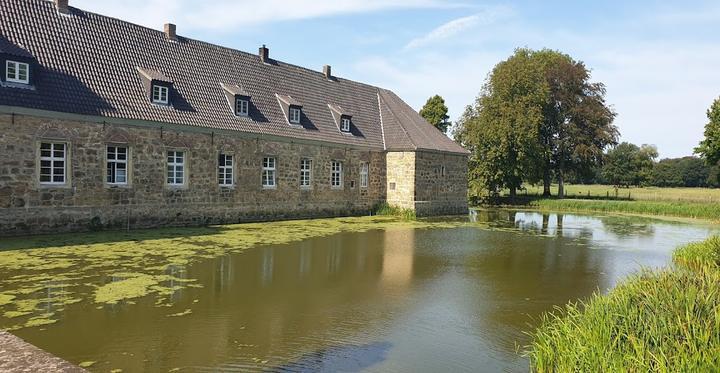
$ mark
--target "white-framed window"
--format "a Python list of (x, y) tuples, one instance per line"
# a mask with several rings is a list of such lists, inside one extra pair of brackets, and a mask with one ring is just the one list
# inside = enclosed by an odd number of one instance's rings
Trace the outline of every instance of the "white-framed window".
[(363, 188), (367, 188), (369, 183), (369, 167), (368, 163), (361, 163), (360, 170), (360, 187)]
[(276, 188), (276, 159), (273, 157), (264, 157), (262, 165), (262, 184), (263, 188)]
[(39, 180), (41, 184), (53, 185), (64, 184), (66, 183), (67, 164), (67, 143), (45, 142), (40, 143), (40, 165)]
[(302, 158), (300, 161), (300, 188), (307, 188), (311, 187), (312, 177), (312, 160), (307, 158)]
[(127, 178), (128, 172), (128, 149), (127, 147), (112, 145), (108, 145), (106, 149), (107, 159), (107, 183), (113, 185), (126, 185), (128, 182)]
[(185, 151), (179, 151), (171, 150), (167, 152), (167, 184), (173, 186), (184, 185), (185, 181)]
[(220, 186), (233, 186), (233, 156), (225, 154), (219, 154), (218, 161), (218, 182)]
[(152, 101), (155, 103), (167, 105), (169, 102), (169, 88), (161, 85), (153, 85), (152, 90)]
[(350, 126), (351, 122), (349, 118), (347, 118), (343, 117), (341, 120), (341, 131), (346, 132), (350, 132)]
[(292, 108), (292, 106), (289, 110), (289, 119), (290, 123), (298, 124), (300, 123), (301, 113), (301, 109), (297, 108)]
[(338, 161), (332, 161), (331, 166), (331, 188), (342, 188), (343, 184), (342, 162)]
[(236, 115), (241, 116), (248, 116), (249, 114), (249, 102), (247, 99), (241, 98), (237, 98), (236, 101)]
[(19, 62), (15, 61), (7, 60), (6, 63), (6, 81), (9, 82), (25, 84), (29, 84), (29, 79), (30, 71), (28, 63)]

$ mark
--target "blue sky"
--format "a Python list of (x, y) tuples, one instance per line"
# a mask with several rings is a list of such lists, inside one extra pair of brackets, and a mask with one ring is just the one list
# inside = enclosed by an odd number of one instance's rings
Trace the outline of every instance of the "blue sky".
[(160, 29), (166, 21), (178, 24), (178, 34), (252, 52), (262, 44), (267, 44), (272, 58), (318, 70), (325, 64), (331, 64), (335, 75), (392, 89), (418, 110), (430, 95), (439, 94), (446, 98), (452, 120), (457, 119), (465, 106), (473, 102), (493, 66), (510, 55), (516, 47), (557, 49), (585, 62), (593, 71), (593, 79), (607, 84), (607, 100), (619, 114), (616, 121), (625, 142), (657, 144), (661, 157), (687, 156), (701, 139), (707, 109), (720, 91), (720, 1), (507, 1), (433, 0), (235, 0), (204, 1), (180, 0), (127, 0), (120, 2), (89, 0), (70, 0), (73, 6)]

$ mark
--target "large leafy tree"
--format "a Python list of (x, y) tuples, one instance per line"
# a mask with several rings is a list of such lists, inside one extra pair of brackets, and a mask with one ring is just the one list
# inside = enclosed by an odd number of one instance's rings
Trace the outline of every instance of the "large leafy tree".
[(532, 51), (525, 49), (518, 49), (513, 56), (495, 66), (474, 105), (467, 108), (458, 123), (455, 138), (472, 150), (470, 174), (470, 183), (471, 191), (477, 193), (481, 190), (492, 194), (496, 193), (502, 188), (508, 188), (512, 197), (524, 181), (538, 181), (540, 172), (539, 153), (541, 149), (538, 142), (540, 125), (543, 119), (542, 108), (548, 95), (548, 90), (541, 65), (532, 60)]
[(440, 130), (441, 132), (446, 133), (449, 126), (450, 125), (448, 113), (448, 109), (443, 98), (439, 95), (436, 95), (429, 98), (426, 103), (420, 111), (419, 114), (431, 124)]
[(704, 135), (705, 137), (694, 151), (700, 155), (711, 165), (717, 165), (720, 161), (720, 97), (713, 102), (713, 103), (707, 112), (707, 116), (709, 120), (705, 127)]
[(542, 63), (549, 90), (549, 96), (543, 108), (543, 122), (540, 129), (540, 142), (543, 148), (543, 173), (544, 195), (549, 195), (552, 172), (556, 177), (559, 185), (558, 196), (564, 197), (564, 184), (568, 173), (583, 174), (600, 164), (606, 147), (617, 143), (618, 129), (612, 124), (616, 114), (605, 102), (606, 87), (601, 83), (590, 81), (590, 73), (583, 62), (573, 60), (570, 56), (559, 52), (545, 49), (534, 53), (534, 58)]
[(612, 123), (616, 115), (604, 100), (605, 88), (603, 84), (590, 82), (590, 73), (583, 63), (574, 60), (566, 54), (546, 49), (538, 51), (518, 49), (513, 56), (497, 65), (491, 73), (480, 95), (473, 106), (469, 107), (458, 122), (455, 134), (456, 139), (473, 150), (475, 156), (471, 160), (471, 188), (474, 181), (491, 191), (503, 186), (509, 189), (511, 196), (522, 183), (543, 181), (547, 195), (550, 191), (550, 183), (554, 174), (560, 185), (560, 196), (564, 195), (564, 182), (567, 174), (586, 175), (599, 166), (605, 147), (617, 143), (618, 130)]
[(652, 174), (654, 164), (654, 160), (658, 155), (657, 149), (651, 145), (642, 145), (641, 147), (627, 142), (623, 142), (608, 151), (605, 157), (605, 163), (602, 172), (605, 179), (614, 185), (621, 186), (640, 185), (649, 181)]

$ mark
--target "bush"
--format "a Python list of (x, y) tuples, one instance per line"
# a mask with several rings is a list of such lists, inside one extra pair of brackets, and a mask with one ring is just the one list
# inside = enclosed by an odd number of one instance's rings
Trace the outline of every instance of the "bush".
[(718, 287), (720, 280), (717, 256), (720, 238), (714, 237), (702, 243), (689, 245), (678, 250), (673, 259), (682, 264), (672, 269), (656, 270), (645, 270), (631, 277), (606, 295), (595, 294), (587, 302), (573, 303), (544, 316), (541, 325), (533, 334), (533, 340), (527, 352), (533, 368), (538, 371), (637, 371), (720, 371), (720, 294)]

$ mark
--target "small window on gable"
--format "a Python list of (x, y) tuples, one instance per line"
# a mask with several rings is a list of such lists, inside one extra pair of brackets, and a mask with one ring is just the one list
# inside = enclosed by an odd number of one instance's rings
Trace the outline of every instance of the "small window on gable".
[(237, 97), (236, 100), (235, 110), (237, 116), (248, 116), (249, 114), (249, 101), (247, 98), (243, 97)]
[(300, 123), (301, 113), (301, 109), (296, 107), (291, 107), (289, 110), (289, 122), (294, 124), (298, 124)]
[(30, 65), (27, 63), (19, 62), (10, 60), (6, 60), (6, 81), (8, 82), (24, 84), (29, 84), (30, 80)]
[(152, 88), (152, 99), (153, 103), (165, 105), (169, 105), (169, 90), (166, 86), (154, 84)]
[(341, 122), (341, 131), (344, 132), (350, 132), (350, 128), (351, 122), (350, 118), (346, 117), (342, 117)]

